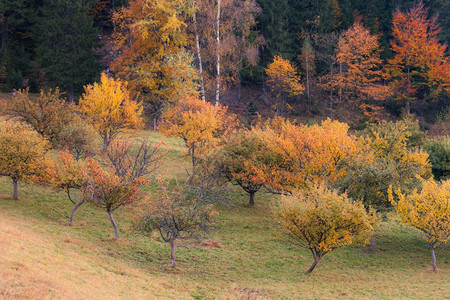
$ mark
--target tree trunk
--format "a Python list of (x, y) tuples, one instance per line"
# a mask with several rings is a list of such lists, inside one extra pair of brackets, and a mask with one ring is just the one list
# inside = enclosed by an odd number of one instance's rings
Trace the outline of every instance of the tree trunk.
[(217, 7), (216, 28), (216, 48), (217, 46), (216, 53), (216, 91), (215, 102), (215, 106), (219, 106), (220, 96), (220, 51), (221, 47), (220, 42), (220, 26), (221, 6), (221, 0), (217, 0)]
[(73, 103), (74, 99), (73, 90), (73, 85), (72, 82), (69, 86), (68, 91), (69, 100), (68, 98), (69, 103)]
[(373, 234), (370, 236), (369, 249), (370, 250), (372, 251), (374, 247), (374, 236)]
[(342, 63), (340, 63), (339, 66), (339, 102), (342, 103), (342, 79), (343, 81), (342, 76)]
[(116, 224), (113, 218), (112, 213), (109, 209), (108, 211), (107, 211), (111, 222), (114, 228), (115, 234), (115, 238), (118, 239), (119, 237), (118, 229)]
[(307, 96), (310, 103), (311, 104), (310, 100), (310, 96), (309, 81), (309, 64), (308, 57), (306, 57), (306, 75), (307, 85), (306, 83)]
[(69, 226), (71, 226), (73, 222), (74, 216), (77, 209), (85, 202), (84, 199), (82, 200), (75, 205), (72, 211), (69, 222)]
[(17, 179), (13, 179), (13, 198), (14, 200), (18, 200), (18, 181)]
[(331, 60), (330, 65), (330, 117), (333, 118), (333, 64)]
[(153, 130), (156, 131), (157, 129), (157, 120), (155, 117), (153, 120)]
[[(206, 102), (205, 95), (204, 85), (203, 72), (202, 61), (200, 45), (199, 40), (198, 28), (197, 25), (196, 12), (194, 9), (193, 18), (194, 31), (195, 39), (197, 56), (200, 86), (200, 95), (202, 100)], [(195, 7), (196, 3), (194, 0), (194, 5)]]
[(238, 76), (238, 83), (237, 81), (238, 87), (238, 94), (237, 96), (239, 103), (241, 99), (241, 90), (242, 86), (241, 81), (241, 76), (239, 71)]
[(432, 258), (433, 271), (436, 272), (437, 272), (436, 261), (435, 250), (433, 245), (430, 245), (430, 247)]
[(317, 256), (314, 261), (310, 268), (306, 271), (307, 274), (311, 273), (313, 271), (317, 264), (321, 259), (321, 257), (319, 256)]
[(174, 269), (176, 267), (175, 252), (174, 240), (172, 239), (170, 240), (171, 254), (171, 264)]
[(252, 206), (254, 206), (254, 200), (255, 192), (250, 192), (249, 195), (249, 204)]
[(406, 111), (407, 115), (410, 115), (410, 102), (408, 99), (406, 102)]

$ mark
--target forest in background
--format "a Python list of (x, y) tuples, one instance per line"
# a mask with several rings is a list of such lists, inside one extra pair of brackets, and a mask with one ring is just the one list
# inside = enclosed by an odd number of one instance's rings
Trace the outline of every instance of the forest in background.
[[(131, 1), (131, 5), (125, 0), (82, 0), (78, 1), (46, 0), (2, 0), (0, 4), (1, 41), (0, 50), (0, 89), (10, 93), (14, 89), (29, 88), (31, 92), (58, 87), (65, 93), (69, 101), (78, 101), (84, 86), (98, 80), (102, 69), (128, 81), (135, 94), (145, 101), (148, 121), (158, 120), (163, 110), (180, 96), (194, 89), (210, 102), (219, 102), (250, 122), (259, 114), (265, 117), (280, 115), (299, 119), (304, 122), (332, 117), (349, 123), (355, 128), (365, 127), (368, 123), (383, 119), (396, 119), (409, 110), (419, 118), (423, 126), (448, 119), (448, 49), (443, 45), (448, 44), (450, 33), (450, 4), (443, 0), (423, 1), (423, 14), (430, 23), (425, 25), (425, 42), (442, 48), (422, 53), (410, 53), (408, 49), (396, 56), (391, 44), (395, 39), (393, 28), (393, 15), (397, 11), (406, 16), (417, 1), (333, 0), (320, 1), (312, 0), (223, 0)], [(266, 70), (278, 55), (293, 68), (293, 75), (300, 88), (297, 92), (290, 87), (274, 86)], [(424, 58), (406, 62), (395, 71), (388, 67), (399, 63), (391, 61), (402, 55), (413, 57), (422, 55), (444, 60), (441, 70), (430, 75), (429, 66), (424, 66)], [(350, 34), (355, 21), (359, 22), (367, 40), (347, 40), (348, 48), (340, 46), (345, 33)], [(370, 52), (362, 54), (372, 58), (355, 67), (350, 49), (359, 52), (371, 43)], [(390, 92), (381, 91), (382, 85), (391, 87)], [(343, 58), (342, 50), (351, 54)], [(362, 70), (362, 74), (354, 74), (355, 70)], [(411, 31), (421, 32), (418, 27)]]

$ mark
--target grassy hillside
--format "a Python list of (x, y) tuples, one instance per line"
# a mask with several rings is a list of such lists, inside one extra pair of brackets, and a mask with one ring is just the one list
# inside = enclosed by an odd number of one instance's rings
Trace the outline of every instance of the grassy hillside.
[[(220, 224), (205, 241), (179, 241), (177, 249), (178, 266), (175, 270), (170, 267), (169, 248), (156, 234), (149, 238), (131, 232), (130, 209), (119, 209), (115, 215), (121, 235), (119, 240), (113, 240), (113, 230), (105, 212), (88, 205), (82, 206), (77, 213), (74, 226), (68, 227), (67, 222), (72, 205), (62, 193), (40, 186), (21, 184), (19, 188), (19, 201), (11, 200), (12, 184), (8, 178), (0, 178), (0, 299), (150, 299), (155, 298), (218, 299), (259, 299), (286, 298), (319, 299), (342, 298), (370, 298), (449, 299), (450, 281), (450, 244), (437, 249), (439, 273), (432, 273), (429, 251), (419, 232), (403, 225), (393, 219), (385, 220), (375, 234), (375, 250), (370, 253), (366, 247), (352, 247), (337, 250), (326, 256), (310, 276), (303, 273), (313, 261), (310, 252), (287, 243), (280, 234), (273, 220), (270, 207), (277, 197), (272, 195), (257, 195), (256, 206), (252, 208), (245, 206), (247, 197), (237, 189), (232, 190), (234, 206), (218, 206)], [(180, 140), (167, 140), (165, 146), (169, 151), (164, 165), (158, 172), (164, 176), (182, 178), (190, 163), (179, 154), (184, 151)], [(161, 134), (141, 131), (140, 136), (153, 141), (162, 139)]]

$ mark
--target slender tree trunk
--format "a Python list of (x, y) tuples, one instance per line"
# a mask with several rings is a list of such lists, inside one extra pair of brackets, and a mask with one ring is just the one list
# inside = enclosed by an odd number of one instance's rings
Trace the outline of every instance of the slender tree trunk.
[(170, 243), (171, 251), (171, 264), (174, 269), (176, 266), (175, 253), (175, 249), (174, 240), (172, 239), (168, 242)]
[(221, 6), (221, 0), (217, 0), (217, 7), (216, 28), (216, 48), (217, 46), (216, 53), (216, 89), (215, 102), (215, 106), (219, 106), (220, 96), (220, 84), (221, 80), (220, 75), (220, 51), (221, 47), (220, 42), (220, 26)]
[(238, 73), (238, 94), (237, 96), (239, 103), (241, 99), (241, 87), (242, 89), (241, 76), (239, 71)]
[(406, 102), (406, 111), (407, 115), (410, 115), (410, 102), (408, 99)]
[(308, 62), (309, 57), (307, 55), (306, 60), (306, 78), (307, 82), (306, 87), (308, 100), (310, 100), (310, 96), (309, 83), (309, 60)]
[(75, 205), (71, 213), (70, 219), (69, 222), (69, 226), (72, 225), (74, 217), (76, 210), (86, 201), (83, 199)]
[(68, 98), (69, 103), (73, 103), (74, 99), (73, 90), (73, 83), (70, 83), (68, 90), (68, 92), (69, 100)]
[(342, 76), (342, 63), (340, 63), (339, 66), (339, 102), (342, 103), (342, 79), (343, 81)]
[(430, 245), (431, 254), (432, 258), (433, 271), (436, 272), (437, 272), (436, 261), (435, 250), (433, 245)]
[(370, 250), (372, 251), (374, 247), (374, 236), (373, 234), (370, 236), (369, 249)]
[(318, 263), (321, 259), (321, 257), (320, 256), (316, 256), (312, 265), (311, 266), (306, 272), (308, 274), (312, 272)]
[(254, 204), (254, 200), (255, 192), (250, 192), (249, 195), (249, 204), (252, 206), (254, 206), (255, 202)]
[[(193, 17), (194, 31), (196, 47), (197, 56), (200, 85), (200, 95), (202, 100), (206, 102), (205, 95), (204, 84), (203, 73), (202, 60), (199, 39), (198, 29), (196, 16), (196, 12), (194, 9)], [(196, 6), (196, 2), (194, 0), (194, 6)]]
[(118, 239), (119, 237), (118, 229), (116, 224), (113, 218), (112, 213), (109, 209), (108, 211), (107, 211), (111, 222), (114, 228), (115, 234), (115, 238)]
[(153, 130), (156, 131), (157, 129), (157, 120), (155, 117), (153, 120)]
[(14, 200), (18, 200), (18, 181), (17, 179), (13, 179), (13, 198)]
[(330, 65), (330, 115), (332, 119), (333, 117), (333, 64), (331, 60)]

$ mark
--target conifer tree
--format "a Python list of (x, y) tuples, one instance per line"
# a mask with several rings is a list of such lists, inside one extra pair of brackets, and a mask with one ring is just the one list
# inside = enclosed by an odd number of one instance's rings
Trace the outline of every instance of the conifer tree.
[(42, 69), (45, 78), (50, 86), (57, 86), (68, 93), (69, 102), (73, 102), (74, 94), (78, 94), (82, 92), (83, 86), (93, 81), (100, 72), (100, 66), (95, 49), (99, 47), (98, 32), (93, 26), (93, 20), (88, 14), (90, 8), (89, 1), (45, 0), (39, 14), (35, 33), (37, 45), (38, 60)]

